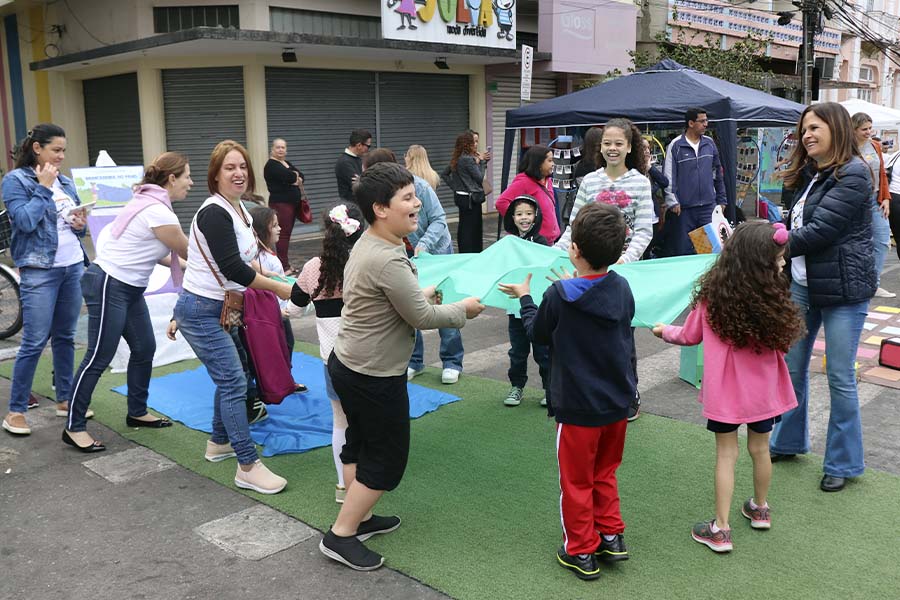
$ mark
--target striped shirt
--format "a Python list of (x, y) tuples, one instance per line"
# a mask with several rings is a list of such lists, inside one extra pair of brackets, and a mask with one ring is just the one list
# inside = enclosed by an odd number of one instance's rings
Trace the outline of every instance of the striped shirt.
[[(637, 170), (631, 169), (614, 181), (607, 176), (605, 169), (601, 168), (585, 176), (579, 188), (570, 216), (570, 223), (574, 220), (580, 209), (588, 203), (601, 201), (618, 206), (622, 212), (626, 223), (626, 238), (621, 259), (625, 263), (639, 260), (652, 239), (652, 220), (654, 214), (650, 180)], [(555, 246), (567, 251), (571, 243), (571, 224), (565, 231)]]

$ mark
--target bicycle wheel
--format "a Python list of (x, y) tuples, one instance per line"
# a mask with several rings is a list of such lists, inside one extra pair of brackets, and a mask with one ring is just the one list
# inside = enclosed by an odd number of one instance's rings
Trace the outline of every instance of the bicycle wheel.
[(22, 327), (22, 311), (19, 284), (7, 270), (0, 269), (0, 339), (5, 339), (14, 335), (19, 332)]

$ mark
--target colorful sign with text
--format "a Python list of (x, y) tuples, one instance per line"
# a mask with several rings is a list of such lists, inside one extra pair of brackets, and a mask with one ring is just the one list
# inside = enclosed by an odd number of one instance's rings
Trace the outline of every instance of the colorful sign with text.
[(516, 23), (516, 0), (381, 0), (382, 35), (385, 39), (452, 44), (509, 49), (515, 49)]

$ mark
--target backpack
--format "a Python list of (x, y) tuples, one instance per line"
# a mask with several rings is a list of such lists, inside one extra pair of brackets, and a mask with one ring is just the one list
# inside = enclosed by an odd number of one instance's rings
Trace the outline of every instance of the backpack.
[(277, 297), (270, 291), (247, 288), (244, 292), (244, 321), (245, 327), (241, 329), (242, 342), (255, 371), (260, 400), (267, 404), (280, 404), (284, 398), (295, 392), (295, 385), (291, 371), (290, 358)]

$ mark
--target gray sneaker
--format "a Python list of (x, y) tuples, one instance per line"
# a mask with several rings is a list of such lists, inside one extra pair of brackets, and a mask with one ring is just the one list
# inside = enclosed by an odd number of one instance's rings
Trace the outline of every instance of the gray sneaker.
[(520, 405), (523, 398), (524, 392), (523, 388), (512, 386), (504, 401), (504, 405), (510, 407), (514, 407)]

